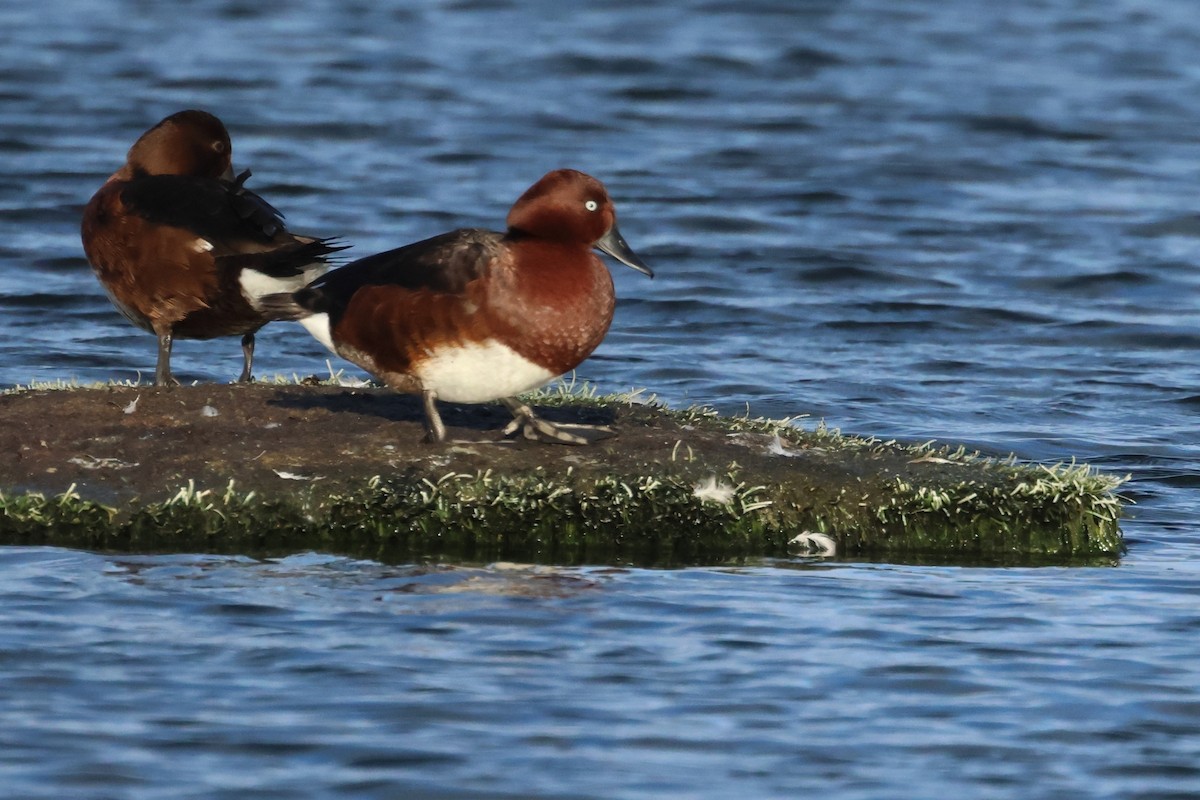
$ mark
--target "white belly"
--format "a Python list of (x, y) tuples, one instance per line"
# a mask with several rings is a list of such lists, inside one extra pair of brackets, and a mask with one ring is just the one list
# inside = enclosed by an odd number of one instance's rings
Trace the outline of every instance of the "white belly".
[(436, 350), (412, 371), (423, 388), (433, 390), (439, 399), (450, 402), (477, 403), (513, 396), (538, 387), (553, 379), (556, 375), (521, 356), (507, 346), (493, 340), (482, 343)]

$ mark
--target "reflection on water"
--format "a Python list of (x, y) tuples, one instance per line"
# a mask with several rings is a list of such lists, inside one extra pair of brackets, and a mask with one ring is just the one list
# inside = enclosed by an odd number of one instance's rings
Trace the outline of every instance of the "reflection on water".
[[(803, 563), (674, 572), (447, 565), (395, 567), (307, 555), (274, 562), (204, 557), (116, 558), (49, 550), (0, 550), (0, 690), (7, 723), (0, 734), (0, 780), (19, 797), (533, 797), (761, 796), (1184, 797), (1197, 793), (1196, 522), (1200, 227), (1196, 185), (1200, 20), (1191, 4), (776, 2), (609, 3), (563, 10), (545, 0), (391, 4), (201, 0), (187, 5), (63, 2), (0, 8), (6, 43), (0, 57), (0, 382), (130, 379), (153, 368), (154, 342), (113, 312), (81, 258), (78, 213), (140, 131), (169, 112), (196, 105), (220, 114), (232, 130), (236, 162), (297, 230), (345, 237), (359, 256), (462, 225), (499, 226), (515, 196), (546, 170), (569, 165), (600, 176), (616, 199), (624, 234), (658, 274), (653, 283), (616, 271), (620, 304), (610, 337), (579, 373), (609, 391), (643, 386), (670, 402), (809, 418), (881, 438), (944, 439), (1041, 460), (1080, 457), (1134, 478), (1129, 554), (1117, 569), (971, 569)], [(269, 374), (326, 374), (325, 352), (295, 325), (275, 324), (260, 336), (258, 367)], [(177, 344), (175, 366), (182, 379), (229, 381), (241, 354), (235, 340)]]

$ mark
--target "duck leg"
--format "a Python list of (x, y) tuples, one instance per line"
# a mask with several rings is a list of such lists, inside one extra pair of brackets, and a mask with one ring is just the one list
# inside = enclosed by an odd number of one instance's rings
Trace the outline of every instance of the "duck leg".
[(170, 366), (170, 360), (173, 342), (173, 334), (169, 331), (158, 334), (158, 351), (155, 375), (155, 386), (178, 386), (179, 382), (172, 374)]
[(503, 435), (508, 436), (520, 431), (525, 438), (536, 441), (577, 445), (585, 445), (616, 434), (611, 426), (600, 425), (570, 424), (555, 424), (538, 417), (530, 406), (515, 398), (504, 398), (500, 401), (513, 413), (514, 419), (503, 430)]
[(252, 368), (255, 345), (255, 334), (251, 332), (244, 335), (241, 341), (244, 358), (244, 365), (240, 376), (237, 382), (244, 383), (253, 383)]
[(445, 441), (446, 431), (436, 406), (436, 392), (427, 389), (422, 391), (422, 396), (425, 420), (425, 428), (426, 432), (424, 440), (428, 443), (439, 443)]

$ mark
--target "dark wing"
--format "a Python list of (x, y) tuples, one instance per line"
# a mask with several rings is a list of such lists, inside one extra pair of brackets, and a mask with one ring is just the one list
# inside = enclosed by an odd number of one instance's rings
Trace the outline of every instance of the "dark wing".
[(250, 170), (246, 169), (236, 177), (231, 190), (232, 196), (231, 203), (234, 211), (251, 225), (273, 236), (277, 233), (285, 230), (284, 215), (264, 199), (244, 187), (245, 182), (252, 174)]
[(250, 174), (248, 170), (239, 175), (235, 182), (175, 175), (138, 176), (127, 182), (120, 194), (122, 203), (129, 212), (151, 223), (187, 231), (213, 244), (213, 257), (233, 268), (249, 268), (279, 278), (298, 276), (306, 266), (344, 248), (334, 240), (292, 235), (286, 230), (282, 214), (262, 198), (242, 185)]
[(401, 247), (362, 258), (329, 272), (296, 294), (295, 299), (304, 308), (317, 313), (336, 311), (344, 308), (357, 290), (364, 286), (396, 286), (415, 291), (456, 294), (463, 292), (468, 284), (485, 274), (490, 263), (499, 255), (503, 234), (479, 229), (460, 229)]
[(235, 252), (244, 251), (249, 243), (271, 244), (279, 233), (286, 230), (282, 215), (263, 199), (242, 185), (249, 174), (245, 171), (235, 182), (175, 175), (143, 175), (129, 180), (121, 193), (122, 202), (129, 211), (153, 223), (184, 229)]

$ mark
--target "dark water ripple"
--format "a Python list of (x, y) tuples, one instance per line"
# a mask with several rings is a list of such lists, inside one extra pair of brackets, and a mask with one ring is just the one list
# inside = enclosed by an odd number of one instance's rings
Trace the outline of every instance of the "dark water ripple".
[[(153, 342), (114, 313), (81, 258), (78, 213), (141, 129), (179, 107), (207, 106), (230, 123), (237, 161), (298, 230), (343, 236), (361, 255), (462, 225), (498, 226), (515, 196), (547, 169), (571, 165), (601, 176), (618, 202), (624, 234), (659, 274), (653, 282), (617, 267), (619, 306), (611, 335), (578, 375), (609, 391), (641, 386), (669, 401), (817, 421), (884, 438), (943, 439), (1032, 459), (1080, 458), (1131, 477), (1130, 552), (1114, 570), (993, 570), (803, 563), (675, 572), (384, 566), (308, 555), (275, 562), (195, 557), (125, 559), (29, 548), (0, 551), (0, 794), (24, 797), (710, 797), (757, 796), (1065, 798), (1190, 797), (1198, 794), (1196, 613), (1200, 382), (1200, 201), (1196, 201), (1200, 18), (1187, 0), (1149, 4), (715, 0), (656, 5), (623, 0), (564, 9), (545, 0), (405, 4), (203, 0), (188, 5), (64, 2), (0, 6), (0, 382), (131, 379), (153, 368)], [(269, 374), (325, 374), (326, 353), (295, 326), (272, 325), (260, 337), (259, 368)], [(241, 365), (236, 340), (177, 345), (176, 371), (187, 380), (228, 381)]]

